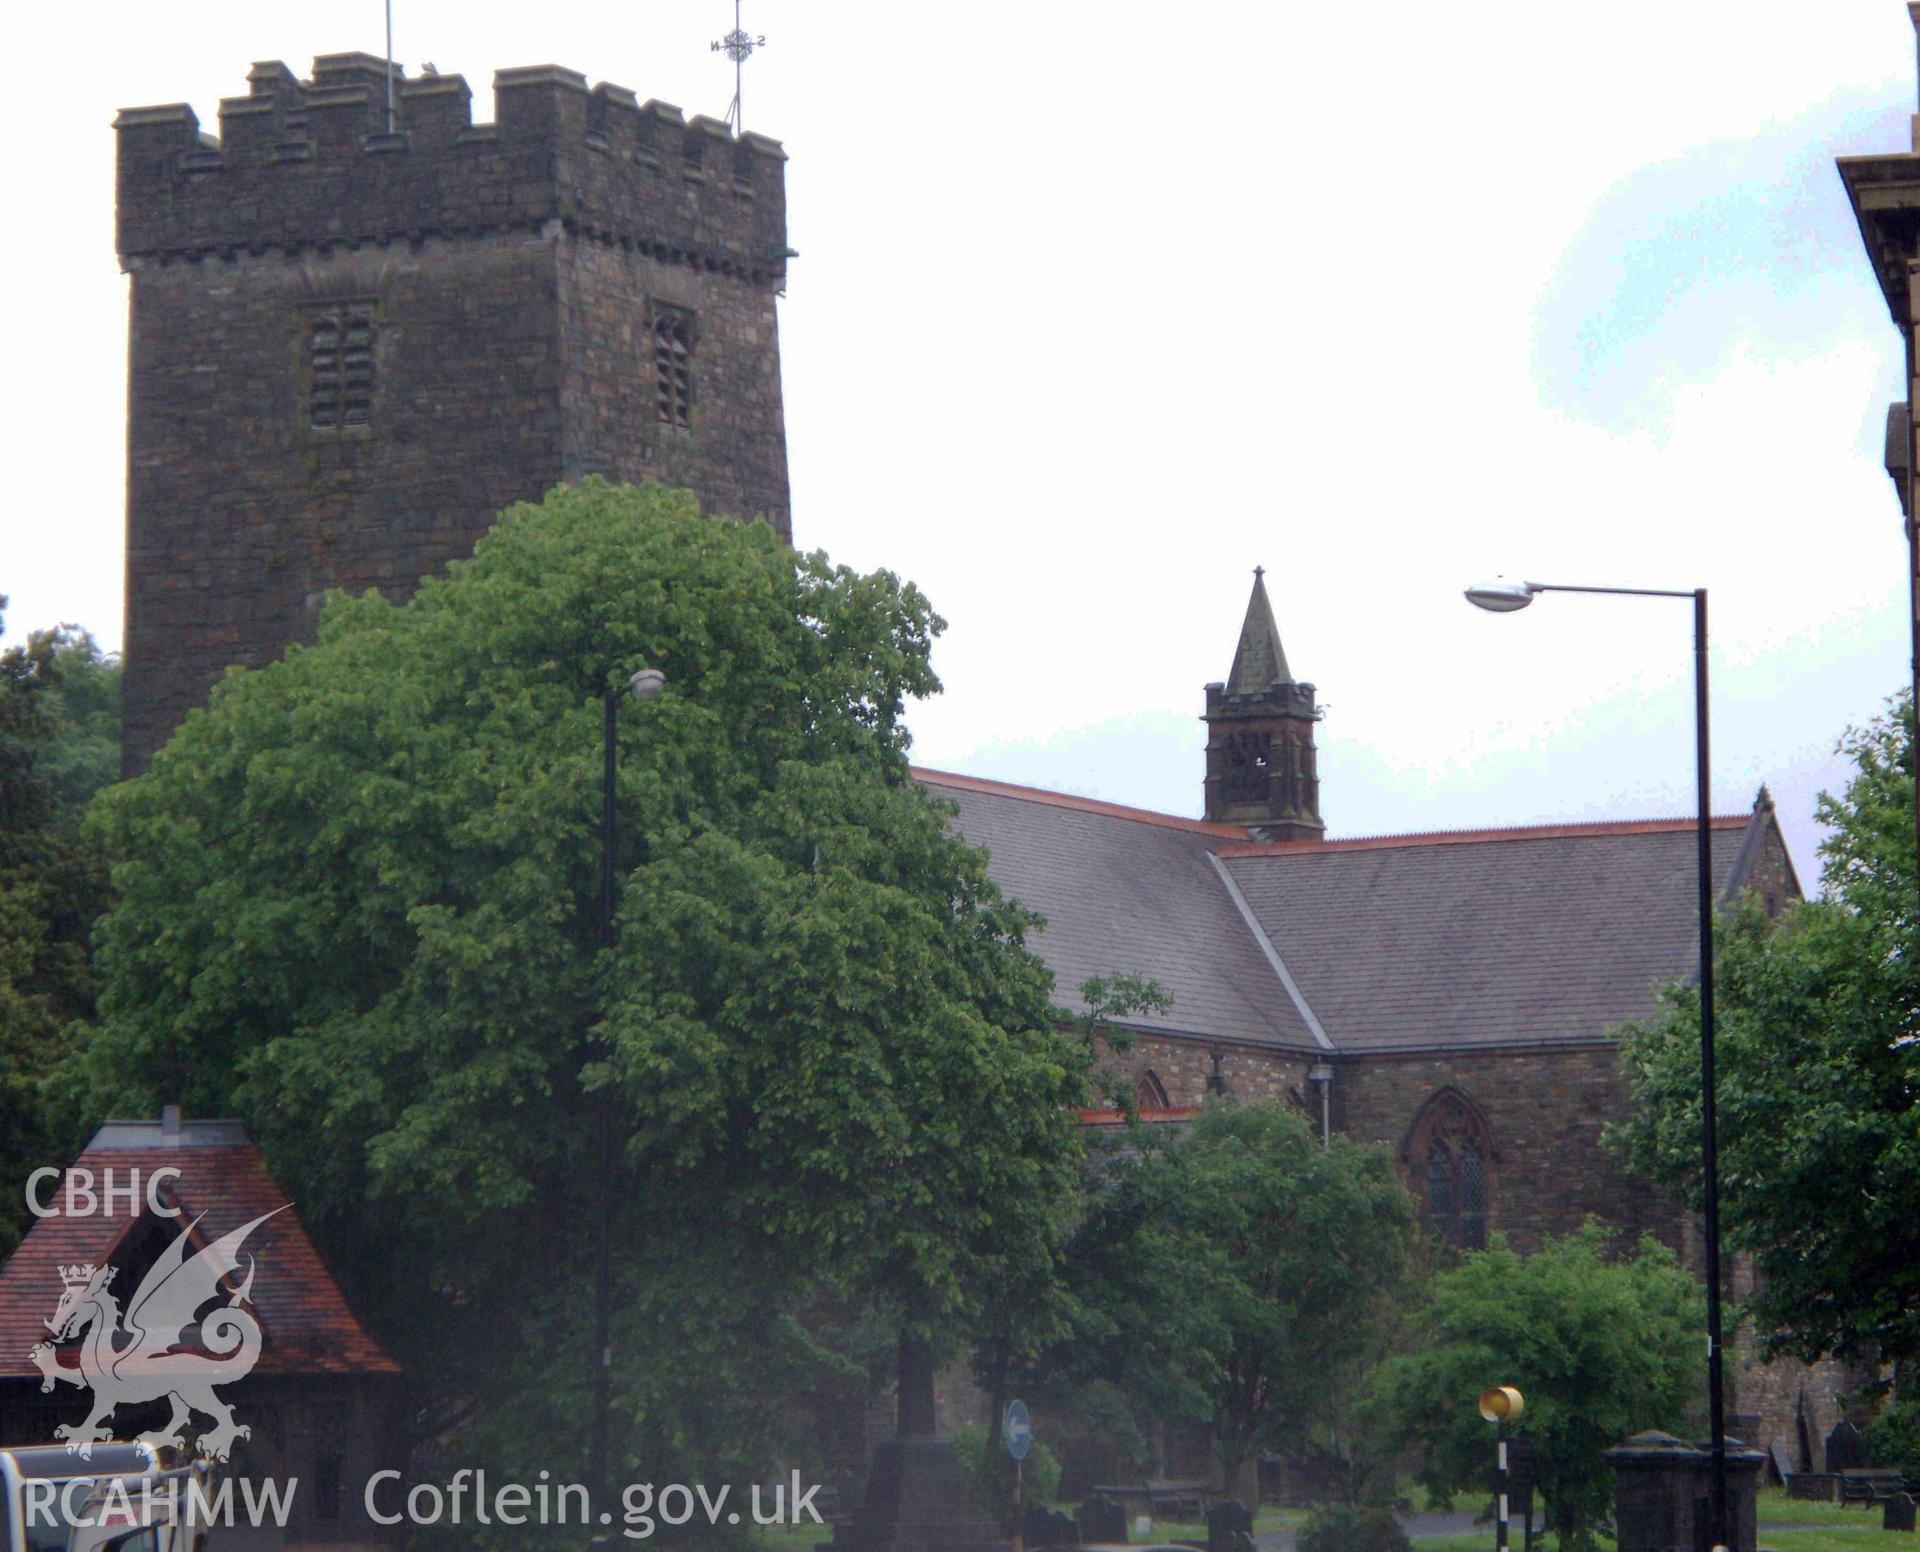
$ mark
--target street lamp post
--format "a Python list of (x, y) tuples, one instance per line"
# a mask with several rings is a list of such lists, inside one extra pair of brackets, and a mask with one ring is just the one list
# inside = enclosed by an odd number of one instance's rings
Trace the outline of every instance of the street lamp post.
[[(615, 1119), (611, 1081), (601, 1085), (596, 1104), (596, 1172), (597, 1176), (595, 1333), (591, 1372), (593, 1405), (591, 1481), (601, 1503), (608, 1501), (608, 1442), (612, 1355), (610, 1313), (612, 1294), (611, 1242)], [(617, 831), (617, 728), (618, 692), (610, 683), (603, 692), (603, 780), (601, 826), (601, 947), (609, 975), (615, 943), (615, 862)], [(659, 669), (642, 668), (631, 676), (626, 689), (640, 703), (656, 698), (665, 687), (665, 676)]]
[(1710, 788), (1707, 589), (1683, 591), (1525, 583), (1480, 585), (1466, 590), (1468, 601), (1491, 612), (1504, 613), (1527, 607), (1537, 594), (1548, 591), (1693, 599), (1697, 814), (1697, 883), (1702, 1113), (1701, 1132), (1708, 1329), (1709, 1407), (1711, 1461), (1710, 1542), (1717, 1548), (1727, 1547), (1730, 1524), (1727, 1500), (1717, 1134), (1717, 1082), (1715, 1065), (1713, 911)]

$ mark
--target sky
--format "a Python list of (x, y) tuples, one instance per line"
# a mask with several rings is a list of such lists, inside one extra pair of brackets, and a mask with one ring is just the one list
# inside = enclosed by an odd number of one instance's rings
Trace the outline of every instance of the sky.
[[(1904, 537), (1881, 457), (1885, 404), (1902, 395), (1899, 342), (1867, 264), (1832, 157), (1909, 147), (1916, 43), (1901, 0), (1742, 5), (1186, 6), (744, 2), (745, 26), (768, 41), (747, 66), (745, 124), (786, 143), (792, 267), (780, 318), (796, 544), (916, 580), (949, 623), (935, 654), (946, 692), (911, 715), (919, 762), (1191, 815), (1200, 809), (1203, 684), (1226, 676), (1255, 564), (1264, 565), (1293, 671), (1319, 686), (1322, 805), (1332, 835), (1686, 814), (1693, 803), (1690, 615), (1685, 603), (1549, 595), (1512, 617), (1471, 610), (1460, 589), (1488, 578), (1712, 590), (1715, 808), (1742, 813), (1768, 783), (1806, 886), (1817, 883), (1815, 794), (1844, 785), (1838, 738), (1877, 712), (1905, 678)], [(8, 636), (62, 620), (120, 642), (126, 283), (113, 259), (113, 115), (120, 106), (188, 100), (208, 128), (253, 61), (384, 47), (379, 0), (200, 0), (186, 8), (112, 0), (15, 16), (17, 69), (4, 100), (14, 229), (0, 256), (12, 304), (5, 439), (12, 498), (0, 521)], [(554, 61), (696, 112), (725, 113), (733, 71), (708, 45), (733, 23), (726, 0), (508, 6), (393, 0), (396, 60), (466, 74), (487, 117), (493, 69)]]

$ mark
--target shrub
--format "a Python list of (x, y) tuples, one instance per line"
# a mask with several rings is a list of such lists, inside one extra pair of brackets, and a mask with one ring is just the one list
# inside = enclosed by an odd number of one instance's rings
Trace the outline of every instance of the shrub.
[(1908, 1393), (1892, 1401), (1863, 1431), (1869, 1458), (1875, 1465), (1900, 1469), (1910, 1481), (1920, 1475), (1920, 1398)]
[[(1004, 1518), (1012, 1496), (1013, 1469), (997, 1431), (975, 1423), (956, 1430), (954, 1442), (977, 1506), (997, 1523)], [(1062, 1465), (1045, 1443), (1035, 1438), (1023, 1463), (1023, 1498), (1026, 1505), (1050, 1506), (1057, 1500)]]
[(1384, 1508), (1370, 1506), (1322, 1505), (1311, 1511), (1299, 1533), (1297, 1544), (1299, 1552), (1410, 1552), (1411, 1544), (1392, 1512)]

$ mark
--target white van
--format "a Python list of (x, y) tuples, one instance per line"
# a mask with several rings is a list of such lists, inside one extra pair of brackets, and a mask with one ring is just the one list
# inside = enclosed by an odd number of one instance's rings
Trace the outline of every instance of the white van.
[(145, 1479), (159, 1476), (161, 1468), (154, 1450), (145, 1443), (95, 1443), (89, 1458), (83, 1459), (63, 1445), (20, 1447), (0, 1450), (0, 1552), (68, 1552), (74, 1520), (87, 1517), (84, 1508), (105, 1481), (125, 1480), (129, 1493)]
[(203, 1500), (191, 1490), (197, 1482), (203, 1490), (211, 1467), (205, 1460), (198, 1460), (187, 1466), (143, 1476), (103, 1478), (93, 1489), (72, 1528), (66, 1552), (201, 1552), (199, 1511)]

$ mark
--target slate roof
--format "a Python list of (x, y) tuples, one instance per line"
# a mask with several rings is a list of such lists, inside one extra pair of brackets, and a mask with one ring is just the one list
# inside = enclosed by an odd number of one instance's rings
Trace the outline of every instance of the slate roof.
[[(152, 1171), (178, 1168), (180, 1177), (161, 1186), (162, 1197), (183, 1209), (182, 1226), (199, 1216), (198, 1243), (206, 1243), (289, 1201), (238, 1121), (189, 1121), (169, 1136), (159, 1122), (109, 1121), (71, 1167), (91, 1169), (97, 1189), (109, 1167), (121, 1187), (137, 1169), (142, 1191)], [(400, 1373), (398, 1365), (385, 1354), (352, 1313), (293, 1209), (263, 1222), (246, 1240), (244, 1253), (256, 1259), (250, 1299), (264, 1334), (256, 1374)], [(112, 1215), (39, 1217), (0, 1271), (0, 1379), (38, 1375), (28, 1356), (32, 1347), (50, 1336), (44, 1323), (61, 1298), (61, 1265), (112, 1262), (116, 1246), (137, 1220), (118, 1197)], [(42, 1201), (62, 1207), (57, 1184), (42, 1190)]]
[[(989, 852), (989, 871), (1002, 888), (1048, 918), (1033, 945), (1054, 970), (1061, 1003), (1079, 1012), (1078, 985), (1090, 976), (1126, 970), (1155, 978), (1175, 999), (1165, 1016), (1138, 1021), (1143, 1028), (1301, 1050), (1349, 1053), (1486, 1048), (1603, 1040), (1616, 1024), (1653, 1013), (1655, 984), (1688, 977), (1697, 958), (1694, 820), (1679, 819), (1259, 844), (1243, 829), (922, 769), (919, 779), (959, 805), (957, 829)], [(1754, 813), (1712, 822), (1716, 895), (1736, 893), (1774, 816), (1765, 797)]]
[[(1468, 837), (1434, 836), (1228, 848), (1227, 865), (1268, 935), (1278, 944), (1303, 994), (1342, 1052), (1443, 1046), (1449, 1049), (1594, 1039), (1621, 1021), (1653, 1013), (1655, 983), (1687, 978), (1697, 958), (1696, 829), (1692, 820), (1663, 823), (1540, 828)], [(1743, 817), (1717, 820), (1713, 835), (1716, 892), (1725, 891), (1750, 825)]]
[(1256, 932), (1242, 916), (1211, 857), (1217, 847), (1248, 838), (1241, 827), (1212, 824), (923, 769), (915, 773), (935, 794), (958, 803), (957, 827), (970, 842), (988, 849), (990, 873), (1003, 889), (1048, 919), (1031, 943), (1055, 973), (1057, 1002), (1078, 1013), (1086, 1010), (1078, 990), (1087, 979), (1125, 971), (1151, 977), (1175, 998), (1169, 1012), (1127, 1020), (1134, 1027), (1314, 1051), (1320, 1047), (1276, 975)]

